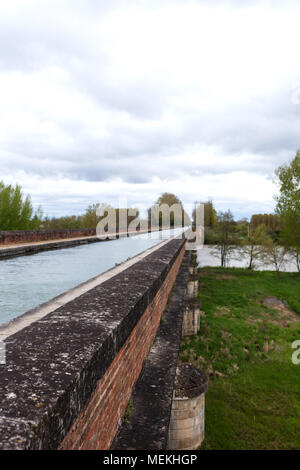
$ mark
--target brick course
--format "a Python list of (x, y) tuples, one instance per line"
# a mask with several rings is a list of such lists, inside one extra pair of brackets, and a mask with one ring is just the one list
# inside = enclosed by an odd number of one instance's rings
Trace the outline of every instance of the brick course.
[(71, 229), (69, 230), (56, 230), (34, 231), (0, 231), (0, 245), (18, 244), (35, 242), (51, 240), (66, 239), (86, 237), (91, 236), (96, 236), (96, 229)]
[[(123, 418), (131, 393), (143, 366), (144, 361), (153, 342), (165, 306), (185, 251), (185, 240), (177, 238), (168, 242), (133, 265), (42, 318), (8, 337), (6, 341), (7, 361), (0, 368), (0, 380), (2, 385), (0, 389), (1, 414), (0, 425), (0, 449), (108, 449)], [(169, 368), (169, 357), (165, 361)]]
[[(57, 230), (42, 230), (38, 231), (32, 230), (24, 230), (0, 231), (0, 246), (5, 245), (16, 244), (20, 244), (44, 241), (57, 240), (77, 238), (89, 237), (96, 236), (96, 229), (79, 229)], [(136, 231), (140, 231), (140, 227), (136, 227)], [(148, 231), (151, 232), (150, 228)]]
[(144, 360), (148, 353), (152, 344), (171, 290), (176, 278), (185, 250), (184, 246), (159, 290), (152, 301), (148, 306), (127, 340), (113, 361), (106, 373), (99, 381), (86, 407), (80, 414), (60, 446), (61, 450), (94, 450), (99, 449), (104, 450), (109, 449), (121, 423), (132, 392), (133, 387), (140, 374)]

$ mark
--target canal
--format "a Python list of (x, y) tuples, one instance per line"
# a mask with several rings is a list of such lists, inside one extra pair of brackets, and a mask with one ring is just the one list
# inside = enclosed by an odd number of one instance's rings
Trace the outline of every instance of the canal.
[(117, 264), (121, 263), (169, 238), (182, 232), (182, 229), (175, 229), (132, 236), (128, 238), (124, 238), (74, 247), (44, 252), (29, 256), (24, 256), (0, 261), (0, 324), (7, 322), (74, 287), (112, 268)]

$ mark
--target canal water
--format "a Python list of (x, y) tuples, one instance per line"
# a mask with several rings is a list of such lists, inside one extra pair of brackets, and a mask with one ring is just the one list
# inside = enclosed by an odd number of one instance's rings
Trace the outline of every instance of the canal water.
[(112, 268), (117, 264), (121, 263), (171, 237), (182, 232), (182, 228), (133, 236), (116, 240), (112, 240), (53, 251), (42, 252), (31, 256), (24, 256), (0, 261), (0, 324), (4, 323), (47, 301), (84, 282)]

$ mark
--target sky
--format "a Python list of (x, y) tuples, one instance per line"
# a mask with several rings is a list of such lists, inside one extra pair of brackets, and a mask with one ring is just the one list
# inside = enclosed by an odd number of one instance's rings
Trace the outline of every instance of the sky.
[(181, 0), (2, 0), (0, 7), (0, 180), (10, 184), (20, 183), (25, 194), (30, 193), (35, 207), (41, 204), (45, 215), (56, 216), (82, 213), (90, 203), (104, 202), (114, 205), (126, 202), (129, 207), (139, 207), (142, 213), (164, 192), (176, 193), (189, 212), (195, 201), (212, 199), (217, 210), (224, 211), (230, 208), (236, 218), (249, 217), (252, 213), (273, 212), (275, 204), (274, 198), (277, 188), (274, 182), (274, 172), (278, 166), (291, 160), (300, 146), (300, 74), (299, 29), (300, 6), (298, 1)]

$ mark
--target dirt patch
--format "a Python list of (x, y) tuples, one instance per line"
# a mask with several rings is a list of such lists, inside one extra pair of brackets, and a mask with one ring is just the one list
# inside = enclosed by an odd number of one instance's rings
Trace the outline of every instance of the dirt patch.
[(264, 299), (264, 305), (268, 307), (278, 311), (279, 313), (279, 317), (275, 319), (274, 318), (270, 319), (271, 322), (285, 327), (289, 326), (290, 323), (300, 321), (300, 319), (299, 315), (288, 308), (285, 304), (285, 303), (276, 297), (269, 297)]
[(227, 340), (228, 339), (232, 337), (232, 333), (231, 333), (227, 331), (222, 329), (221, 332), (221, 334), (222, 338)]
[(216, 277), (216, 279), (221, 280), (237, 280), (237, 277), (230, 274), (218, 274), (214, 277)]
[(218, 317), (221, 316), (227, 315), (231, 313), (230, 309), (226, 307), (221, 306), (217, 306), (219, 307), (216, 307), (216, 309), (214, 313), (214, 316)]
[(261, 318), (248, 317), (250, 318), (248, 318), (244, 321), (246, 321), (246, 323), (250, 324), (254, 324), (261, 323), (265, 320)]
[(266, 353), (267, 353), (274, 350), (275, 351), (279, 351), (280, 349), (280, 347), (276, 344), (274, 340), (268, 341), (270, 340), (266, 340), (263, 346), (263, 352)]
[(209, 277), (213, 274), (210, 271), (200, 270), (200, 272), (198, 272), (198, 276), (199, 278), (204, 277)]

